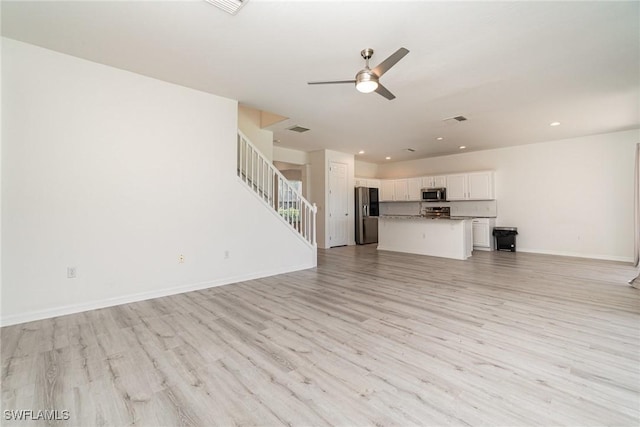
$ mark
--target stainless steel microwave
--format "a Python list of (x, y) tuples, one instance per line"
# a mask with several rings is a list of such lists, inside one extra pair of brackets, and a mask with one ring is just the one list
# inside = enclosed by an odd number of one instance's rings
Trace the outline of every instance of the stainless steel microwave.
[(421, 190), (422, 196), (422, 201), (446, 201), (446, 188), (425, 188)]

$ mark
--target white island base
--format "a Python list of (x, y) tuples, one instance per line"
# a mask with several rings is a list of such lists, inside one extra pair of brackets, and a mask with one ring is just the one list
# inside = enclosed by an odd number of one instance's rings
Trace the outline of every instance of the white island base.
[(468, 219), (432, 219), (415, 216), (380, 216), (379, 223), (378, 250), (382, 250), (409, 253), (464, 260), (471, 256), (473, 248), (472, 233), (472, 221)]

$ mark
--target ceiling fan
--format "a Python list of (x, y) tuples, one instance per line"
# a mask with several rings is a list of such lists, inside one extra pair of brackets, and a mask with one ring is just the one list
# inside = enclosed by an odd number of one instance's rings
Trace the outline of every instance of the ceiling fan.
[(393, 100), (395, 96), (379, 82), (379, 78), (405, 56), (410, 51), (405, 48), (401, 48), (384, 60), (374, 69), (370, 69), (369, 64), (369, 59), (373, 56), (374, 50), (370, 48), (366, 48), (361, 51), (361, 56), (365, 59), (366, 63), (365, 68), (359, 71), (353, 80), (322, 81), (308, 82), (309, 85), (334, 84), (355, 83), (356, 89), (363, 93), (369, 93), (374, 91), (381, 95), (389, 100)]

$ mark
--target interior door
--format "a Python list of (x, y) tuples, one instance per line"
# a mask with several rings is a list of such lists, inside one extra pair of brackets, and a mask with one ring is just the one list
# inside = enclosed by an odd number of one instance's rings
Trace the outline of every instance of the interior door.
[(346, 164), (331, 161), (329, 169), (329, 198), (328, 202), (329, 220), (329, 247), (348, 245), (348, 231), (351, 224), (351, 218), (349, 217), (348, 200), (348, 187), (347, 172), (348, 168)]

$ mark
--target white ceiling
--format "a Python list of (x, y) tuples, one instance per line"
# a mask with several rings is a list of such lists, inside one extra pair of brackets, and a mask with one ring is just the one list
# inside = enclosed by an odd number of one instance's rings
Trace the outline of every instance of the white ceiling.
[[(520, 2), (270, 1), (252, 0), (234, 17), (202, 1), (140, 1), (2, 2), (2, 34), (11, 38), (237, 100), (246, 105), (291, 118), (271, 128), (282, 146), (308, 151), (326, 148), (346, 152), (367, 151), (357, 158), (381, 164), (388, 155), (394, 161), (459, 152), (458, 146), (465, 145), (470, 151), (640, 128), (640, 2)], [(351, 85), (309, 86), (306, 81), (352, 79), (364, 65), (360, 52), (364, 47), (374, 48), (373, 67), (402, 46), (411, 52), (380, 80), (397, 98), (391, 102), (377, 94), (361, 94)], [(464, 114), (469, 121), (453, 124), (444, 123), (443, 118)], [(300, 134), (283, 129), (295, 124), (312, 129)], [(549, 127), (552, 121), (561, 121), (561, 126)]]

